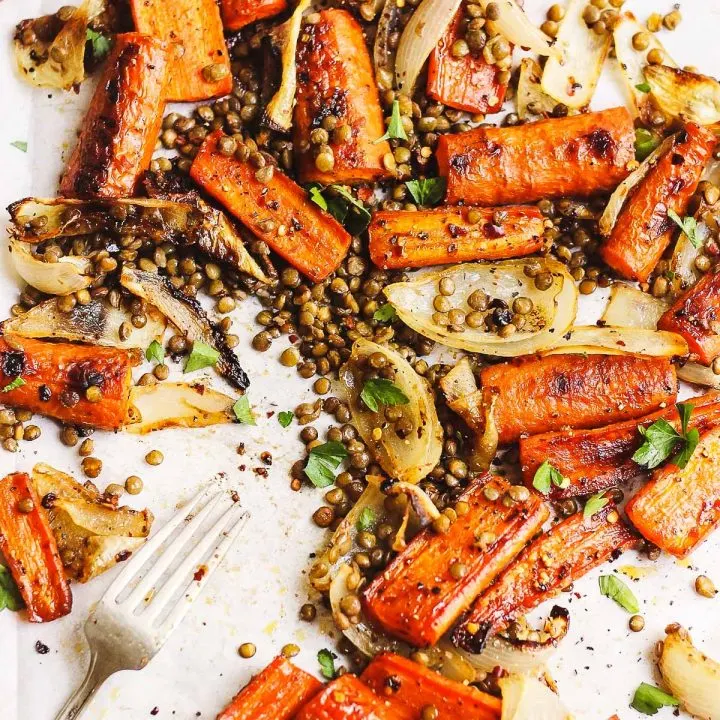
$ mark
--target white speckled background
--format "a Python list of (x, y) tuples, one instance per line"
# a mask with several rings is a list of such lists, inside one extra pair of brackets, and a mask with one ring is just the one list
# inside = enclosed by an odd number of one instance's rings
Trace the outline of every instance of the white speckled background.
[[(97, 432), (93, 437), (97, 455), (105, 463), (98, 485), (123, 481), (129, 474), (140, 474), (147, 489), (131, 503), (152, 508), (159, 525), (202, 484), (214, 482), (238, 489), (253, 518), (223, 566), (216, 573), (184, 623), (152, 663), (140, 673), (120, 673), (106, 683), (83, 720), (141, 720), (158, 707), (157, 718), (214, 718), (226, 701), (286, 643), (295, 642), (303, 648), (295, 662), (315, 672), (317, 649), (335, 645), (323, 632), (330, 628), (326, 620), (308, 626), (297, 619), (298, 609), (307, 598), (305, 576), (309, 555), (323, 542), (323, 532), (314, 526), (309, 516), (322, 501), (322, 491), (291, 492), (288, 469), (303, 449), (295, 423), (285, 431), (266, 412), (286, 410), (314, 397), (309, 384), (275, 361), (288, 342), (282, 338), (264, 355), (249, 348), (259, 306), (251, 299), (236, 312), (235, 326), (242, 339), (238, 352), (251, 378), (250, 396), (258, 417), (258, 427), (232, 425), (193, 431), (168, 430), (145, 437)], [(666, 624), (678, 621), (691, 628), (696, 642), (709, 654), (720, 658), (719, 600), (702, 599), (692, 590), (695, 575), (706, 572), (720, 584), (720, 533), (683, 564), (665, 557), (655, 564), (627, 552), (613, 567), (635, 566), (642, 577), (632, 585), (647, 621), (645, 631), (634, 635), (627, 628), (628, 614), (597, 591), (597, 571), (575, 584), (575, 591), (558, 599), (572, 610), (571, 631), (556, 654), (553, 669), (564, 701), (578, 717), (604, 719), (616, 712), (623, 720), (640, 717), (627, 706), (640, 681), (653, 681), (653, 671), (648, 659)], [(0, 207), (27, 195), (51, 196), (88, 100), (88, 86), (78, 95), (34, 89), (20, 82), (9, 50), (13, 26), (18, 20), (58, 9), (59, 0), (0, 0)], [(81, 625), (110, 578), (106, 577), (75, 588), (73, 614), (48, 626), (27, 624), (22, 615), (0, 612), (0, 717), (4, 720), (51, 720), (84, 674), (87, 655)], [(662, 39), (678, 63), (695, 65), (708, 74), (720, 74), (720, 44), (717, 39), (720, 0), (687, 0), (681, 4), (684, 19), (677, 33), (662, 33)], [(78, 451), (61, 445), (55, 423), (39, 420), (44, 436), (34, 443), (22, 443), (19, 454), (0, 453), (0, 472), (29, 469), (40, 459), (81, 477)], [(600, 109), (623, 101), (613, 61), (609, 62), (593, 107)], [(4, 251), (0, 265), (0, 316), (6, 317), (18, 289)], [(652, 11), (669, 12), (670, 1), (630, 0), (627, 5), (643, 20)], [(266, 479), (253, 473), (262, 450), (270, 450), (275, 461)], [(144, 455), (154, 447), (165, 453), (166, 461), (156, 468), (144, 464)], [(258, 652), (250, 661), (239, 658), (236, 648), (243, 642), (255, 642)], [(526, 0), (526, 9), (538, 20), (550, 0)], [(599, 306), (594, 298), (580, 310), (585, 319), (593, 320)], [(41, 657), (33, 649), (38, 639), (49, 646), (50, 653)], [(28, 141), (27, 155), (9, 145), (15, 140)], [(241, 441), (248, 451), (242, 458), (235, 451)], [(212, 375), (213, 386), (222, 387), (221, 380)], [(657, 717), (671, 717), (669, 707)], [(8, 214), (0, 213), (4, 225)]]

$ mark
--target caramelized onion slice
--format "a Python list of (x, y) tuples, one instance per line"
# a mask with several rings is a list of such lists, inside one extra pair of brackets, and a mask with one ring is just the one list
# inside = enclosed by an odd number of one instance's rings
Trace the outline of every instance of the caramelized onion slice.
[(557, 695), (549, 689), (547, 685), (535, 678), (522, 674), (516, 674), (502, 678), (498, 681), (502, 694), (502, 709), (501, 720), (572, 720), (572, 716), (564, 706)]
[(517, 101), (518, 115), (523, 120), (535, 115), (548, 116), (557, 104), (555, 100), (544, 92), (541, 85), (542, 70), (537, 62), (531, 58), (523, 58), (520, 63), (520, 67), (516, 97)]
[(619, 327), (632, 327), (655, 331), (659, 319), (668, 307), (668, 303), (625, 283), (617, 282), (612, 285), (609, 300), (601, 319), (604, 325)]
[(677, 367), (677, 376), (682, 380), (689, 383), (710, 387), (716, 389), (720, 389), (720, 375), (716, 375), (710, 367), (704, 366), (693, 362), (689, 362), (681, 367)]
[(385, 90), (392, 90), (395, 68), (395, 51), (392, 39), (393, 34), (398, 31), (400, 18), (400, 10), (397, 0), (385, 0), (378, 23), (373, 48), (373, 58), (376, 80), (380, 89)]
[(692, 122), (701, 125), (710, 125), (720, 122), (720, 83), (713, 78), (666, 65), (650, 65), (645, 68), (645, 76), (655, 102), (669, 116), (682, 122)]
[(556, 348), (559, 352), (577, 353), (577, 346), (601, 349), (601, 351), (629, 353), (660, 357), (681, 357), (688, 354), (688, 345), (684, 338), (673, 332), (652, 330), (636, 327), (614, 327), (576, 326), (562, 337)]

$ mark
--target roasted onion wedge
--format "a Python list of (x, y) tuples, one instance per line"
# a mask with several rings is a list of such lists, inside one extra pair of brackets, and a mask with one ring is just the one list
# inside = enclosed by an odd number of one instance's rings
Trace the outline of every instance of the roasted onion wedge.
[(702, 125), (711, 125), (720, 122), (720, 83), (713, 78), (666, 65), (649, 65), (645, 70), (645, 77), (657, 105), (669, 116), (682, 122), (692, 122)]
[(597, 348), (603, 351), (628, 353), (660, 357), (681, 357), (688, 354), (688, 346), (686, 341), (678, 334), (671, 332), (652, 330), (636, 327), (613, 327), (577, 326), (572, 328), (561, 338), (553, 351), (566, 352), (578, 352), (578, 346), (585, 352), (587, 348)]
[(523, 58), (520, 63), (520, 68), (516, 98), (519, 117), (524, 120), (533, 115), (548, 116), (557, 104), (555, 100), (544, 92), (541, 85), (542, 70), (537, 62), (531, 58)]
[(503, 677), (498, 681), (502, 694), (502, 711), (501, 720), (572, 720), (572, 716), (562, 703), (559, 698), (546, 684), (535, 678), (520, 674)]
[(618, 282), (612, 285), (609, 300), (601, 319), (602, 323), (606, 326), (623, 327), (632, 327), (655, 331), (659, 319), (669, 306), (667, 302), (630, 285)]

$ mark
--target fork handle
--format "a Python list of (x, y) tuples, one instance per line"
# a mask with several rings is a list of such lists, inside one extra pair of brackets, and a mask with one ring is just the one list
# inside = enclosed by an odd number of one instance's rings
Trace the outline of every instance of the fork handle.
[(91, 653), (90, 664), (83, 682), (58, 714), (55, 720), (75, 720), (107, 678), (116, 672), (117, 668), (103, 661), (97, 653)]

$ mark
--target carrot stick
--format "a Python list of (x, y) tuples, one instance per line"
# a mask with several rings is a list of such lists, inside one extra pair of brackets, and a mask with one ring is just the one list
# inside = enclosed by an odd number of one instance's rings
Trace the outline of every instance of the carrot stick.
[(471, 52), (463, 57), (455, 57), (452, 53), (453, 44), (464, 37), (464, 28), (463, 23), (464, 9), (460, 8), (429, 59), (428, 70), (427, 94), (434, 99), (453, 108), (479, 114), (491, 114), (499, 111), (505, 98), (507, 83), (500, 82), (502, 70), (496, 65), (487, 63), (480, 53)]
[[(392, 269), (453, 263), (474, 260), (492, 260), (524, 256), (539, 251), (544, 243), (544, 223), (542, 213), (534, 206), (518, 206), (500, 209), (456, 207), (449, 207), (418, 211), (381, 211), (375, 213), (369, 226), (369, 252), (374, 263), (384, 269)], [(471, 211), (473, 222), (467, 217)]]
[(634, 160), (634, 130), (631, 116), (625, 108), (617, 108), (595, 113), (583, 114), (560, 119), (542, 120), (515, 127), (480, 128), (459, 134), (446, 134), (439, 137), (436, 154), (440, 175), (447, 179), (446, 202), (451, 204), (464, 203), (490, 206), (534, 201), (565, 196), (584, 197), (613, 190), (629, 173), (628, 165)]
[(129, 0), (136, 30), (168, 42), (175, 51), (175, 60), (168, 81), (166, 95), (168, 101), (196, 101), (227, 94), (232, 91), (232, 77), (229, 57), (223, 34), (223, 26), (216, 0)]
[(250, 24), (276, 15), (284, 11), (287, 7), (287, 0), (220, 0), (223, 25), (227, 30), (236, 31)]
[(515, 618), (530, 611), (542, 602), (555, 596), (576, 580), (611, 557), (615, 557), (636, 543), (637, 538), (621, 519), (611, 502), (589, 518), (584, 518), (582, 511), (570, 516), (542, 535), (526, 548), (504, 572), (490, 589), (478, 598), (470, 611), (453, 632), (452, 639), (456, 645), (474, 653), (481, 652), (487, 638), (504, 627)]
[(689, 123), (676, 137), (673, 147), (665, 153), (636, 188), (625, 204), (609, 237), (599, 250), (604, 261), (623, 277), (644, 282), (649, 276), (670, 242), (677, 227), (674, 221), (668, 217), (668, 210), (673, 210), (680, 216), (684, 215), (689, 201), (696, 189), (704, 168), (711, 156), (717, 140), (711, 130)]
[(720, 427), (715, 427), (702, 435), (699, 444), (683, 470), (669, 463), (654, 472), (650, 481), (628, 503), (626, 511), (632, 523), (645, 538), (667, 552), (678, 557), (685, 557), (707, 538), (720, 522)]
[[(28, 409), (35, 413), (55, 418), (67, 423), (92, 426), (103, 429), (117, 429), (125, 422), (132, 382), (131, 368), (138, 362), (134, 354), (122, 349), (43, 341), (15, 336), (0, 337), (0, 388), (3, 405)], [(93, 402), (87, 398), (87, 390), (93, 386), (100, 390), (101, 400)]]
[(447, 679), (438, 673), (410, 660), (387, 652), (375, 657), (362, 674), (360, 679), (379, 695), (391, 698), (395, 704), (401, 705), (407, 712), (407, 720), (416, 720), (423, 717), (423, 709), (428, 706), (434, 706), (438, 712), (438, 719), (462, 718), (462, 720), (490, 720), (501, 717), (501, 703), (500, 699), (483, 692), (474, 687)]
[(169, 56), (166, 44), (150, 36), (137, 33), (118, 34), (83, 123), (79, 138), (60, 184), (60, 193), (66, 197), (127, 197), (133, 195), (139, 177), (149, 166), (162, 122), (169, 63)]
[(480, 375), (484, 393), (497, 393), (494, 416), (501, 444), (514, 442), (522, 436), (569, 428), (593, 428), (642, 416), (675, 399), (677, 392), (677, 382), (675, 368), (668, 359), (626, 355), (600, 355), (559, 354), (542, 357), (525, 358), (486, 367)]
[(351, 244), (351, 237), (335, 219), (309, 200), (306, 191), (277, 169), (265, 184), (256, 178), (257, 170), (251, 164), (236, 157), (223, 155), (218, 148), (218, 141), (222, 134), (219, 130), (208, 137), (191, 166), (190, 176), (209, 194), (222, 204), (257, 236), (291, 264), (315, 282), (319, 282), (339, 267)]
[[(294, 114), (294, 142), (300, 182), (309, 182), (349, 184), (374, 181), (393, 174), (383, 164), (383, 157), (391, 151), (387, 141), (375, 142), (385, 134), (384, 120), (371, 62), (360, 25), (349, 12), (338, 8), (321, 11), (318, 23), (304, 26), (303, 34), (307, 39), (300, 43), (297, 56), (298, 74), (297, 101)], [(312, 143), (312, 131), (320, 128), (327, 117), (335, 118), (336, 123), (328, 142), (334, 157), (333, 169), (319, 169), (315, 162), (320, 145)]]
[(312, 676), (295, 666), (282, 656), (278, 656), (258, 674), (235, 696), (227, 707), (218, 715), (217, 720), (292, 720), (300, 708), (322, 688), (322, 684)]
[(676, 332), (685, 338), (689, 346), (691, 359), (705, 365), (711, 365), (714, 359), (720, 355), (720, 274), (712, 272), (706, 274), (668, 309), (659, 320), (658, 329)]
[[(0, 483), (0, 551), (7, 561), (11, 573), (25, 602), (30, 622), (49, 622), (70, 613), (72, 606), (72, 596), (58, 551), (56, 541), (49, 524), (47, 516), (41, 506), (41, 501), (28, 475), (24, 473), (15, 473), (5, 477)], [(28, 512), (24, 504), (31, 508)]]
[[(632, 460), (632, 456), (642, 443), (643, 439), (637, 430), (640, 425), (646, 427), (661, 418), (666, 419), (679, 432), (680, 424), (677, 411), (674, 405), (644, 417), (590, 430), (572, 430), (545, 433), (520, 439), (519, 444), (521, 465), (525, 484), (531, 488), (537, 470), (543, 462), (547, 461), (569, 480), (569, 485), (563, 489), (553, 485), (550, 492), (551, 499), (556, 500), (593, 493), (618, 485), (631, 479), (643, 470)], [(701, 432), (720, 424), (720, 405), (718, 393), (710, 393), (704, 396), (694, 398), (690, 401), (695, 407), (690, 420), (690, 427), (696, 427)]]
[[(507, 506), (502, 502), (511, 486), (506, 481), (486, 474), (472, 484), (459, 499), (468, 504), (468, 512), (454, 521), (445, 535), (426, 528), (372, 582), (363, 592), (362, 601), (365, 614), (385, 631), (419, 647), (435, 644), (460, 615), (515, 557), (549, 517), (549, 510), (535, 492), (527, 501)], [(465, 565), (466, 573), (461, 579), (453, 577), (451, 569), (454, 563)], [(492, 492), (497, 500), (490, 500), (485, 494)]]

